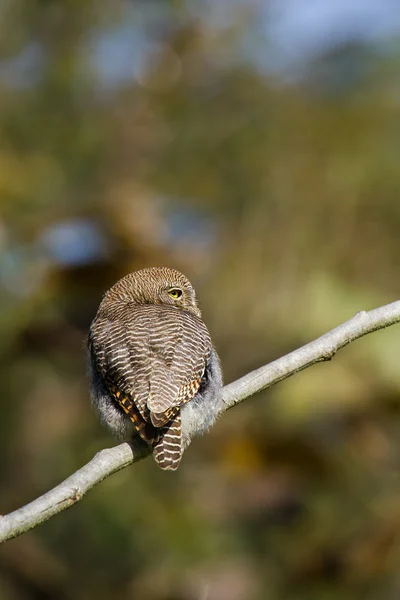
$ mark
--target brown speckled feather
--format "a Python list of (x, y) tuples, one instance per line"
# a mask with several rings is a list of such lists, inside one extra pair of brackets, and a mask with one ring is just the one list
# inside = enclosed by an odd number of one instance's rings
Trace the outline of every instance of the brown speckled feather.
[(211, 341), (205, 324), (195, 315), (171, 306), (152, 304), (144, 305), (126, 304), (119, 306), (118, 310), (104, 315), (100, 311), (92, 324), (89, 340), (97, 369), (111, 395), (132, 421), (145, 442), (154, 444), (154, 457), (162, 468), (176, 469), (181, 457), (181, 426), (179, 408), (195, 396), (199, 388), (211, 350)]

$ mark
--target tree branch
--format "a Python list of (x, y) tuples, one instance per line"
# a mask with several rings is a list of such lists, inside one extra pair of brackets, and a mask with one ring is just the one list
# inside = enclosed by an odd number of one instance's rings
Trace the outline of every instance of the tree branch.
[[(223, 388), (219, 416), (252, 395), (318, 362), (329, 360), (342, 348), (357, 339), (367, 334), (400, 322), (400, 300), (393, 303), (367, 312), (363, 311), (356, 314), (353, 318), (304, 346), (246, 375)], [(102, 450), (87, 464), (56, 487), (25, 506), (0, 518), (0, 543), (18, 536), (78, 502), (85, 493), (105, 478), (123, 468), (149, 455), (151, 451), (142, 441), (134, 444), (124, 443), (110, 449)]]

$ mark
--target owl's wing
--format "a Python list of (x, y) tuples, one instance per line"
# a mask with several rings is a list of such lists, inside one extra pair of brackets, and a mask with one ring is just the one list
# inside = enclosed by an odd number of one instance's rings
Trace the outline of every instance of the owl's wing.
[(170, 316), (173, 322), (166, 337), (167, 328), (162, 326), (162, 333), (157, 331), (156, 326), (152, 332), (150, 338), (153, 351), (151, 362), (152, 366), (149, 395), (147, 402), (147, 406), (150, 411), (150, 419), (154, 426), (159, 427), (171, 420), (177, 413), (181, 405), (192, 399), (198, 392), (211, 351), (211, 340), (207, 329), (201, 320), (189, 313), (172, 309)]
[(140, 435), (148, 444), (153, 443), (159, 436), (150, 422), (150, 413), (146, 404), (149, 391), (149, 383), (150, 373), (149, 368), (148, 347), (145, 334), (146, 328), (149, 324), (146, 318), (140, 318), (139, 312), (133, 310), (128, 320), (126, 313), (113, 316), (96, 316), (91, 326), (88, 343), (93, 362), (109, 394), (132, 421)]

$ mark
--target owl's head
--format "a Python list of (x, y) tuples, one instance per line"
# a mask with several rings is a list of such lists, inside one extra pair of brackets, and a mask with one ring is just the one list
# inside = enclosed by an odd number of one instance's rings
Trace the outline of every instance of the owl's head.
[(201, 313), (197, 303), (195, 291), (188, 279), (181, 273), (177, 270), (165, 267), (150, 267), (129, 274), (117, 282), (105, 295), (103, 302), (132, 302), (139, 305), (155, 304), (168, 305), (191, 312), (201, 319)]

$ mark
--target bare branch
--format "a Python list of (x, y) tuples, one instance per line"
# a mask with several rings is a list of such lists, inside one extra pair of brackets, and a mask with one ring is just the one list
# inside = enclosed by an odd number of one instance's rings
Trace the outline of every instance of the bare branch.
[(359, 338), (365, 335), (400, 322), (400, 300), (368, 312), (360, 311), (354, 317), (313, 341), (298, 349), (246, 375), (232, 383), (224, 387), (223, 394), (224, 406), (221, 412), (234, 406), (250, 396), (277, 383), (298, 372), (316, 363), (331, 360), (339, 350)]
[[(400, 300), (393, 303), (367, 312), (363, 311), (356, 314), (353, 318), (317, 339), (277, 360), (250, 373), (224, 387), (220, 411), (220, 415), (252, 395), (318, 362), (330, 360), (339, 350), (353, 341), (367, 334), (400, 322)], [(18, 536), (78, 502), (85, 493), (105, 478), (123, 468), (149, 455), (152, 451), (143, 443), (132, 445), (126, 443), (100, 452), (87, 464), (56, 487), (22, 508), (0, 518), (0, 543)]]
[(151, 451), (144, 443), (137, 449), (126, 442), (115, 447), (101, 451), (87, 464), (54, 488), (25, 506), (7, 515), (0, 517), (0, 543), (18, 536), (42, 523), (63, 510), (72, 506), (77, 502), (95, 485), (110, 475), (135, 462), (149, 455)]

